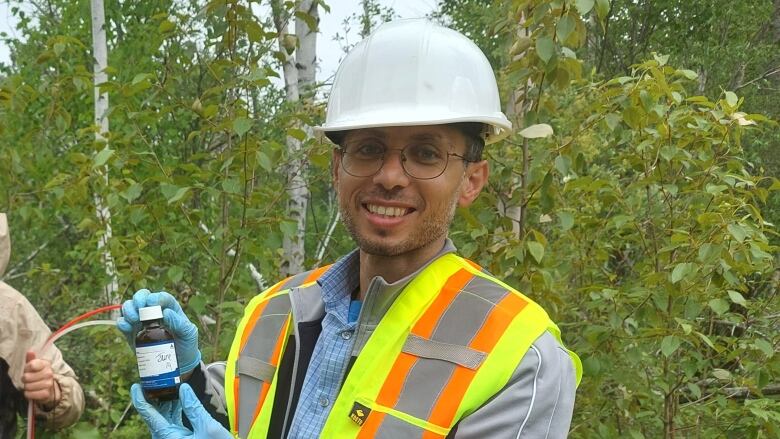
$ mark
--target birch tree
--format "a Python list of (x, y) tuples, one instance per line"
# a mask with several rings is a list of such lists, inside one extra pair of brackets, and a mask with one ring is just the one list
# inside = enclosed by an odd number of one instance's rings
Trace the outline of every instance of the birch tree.
[[(96, 172), (102, 184), (108, 185), (108, 167), (104, 164), (112, 152), (106, 142), (106, 135), (109, 130), (108, 110), (109, 106), (109, 100), (108, 93), (100, 90), (100, 85), (108, 81), (105, 70), (107, 66), (107, 50), (104, 5), (103, 0), (91, 0), (91, 17), (94, 64), (94, 123), (97, 128), (95, 135), (96, 144), (107, 144), (95, 157)], [(108, 246), (109, 241), (112, 237), (111, 218), (111, 213), (99, 191), (95, 190), (93, 194), (98, 222), (104, 226), (103, 234), (98, 241), (98, 250), (102, 252), (102, 261), (109, 280), (104, 287), (105, 298), (108, 303), (118, 303), (118, 281), (114, 259)], [(114, 311), (114, 318), (119, 312)]]
[[(314, 0), (305, 0), (298, 3), (295, 8), (295, 32), (290, 34), (288, 23), (290, 19), (288, 12), (279, 1), (275, 0), (272, 4), (273, 20), (277, 31), (279, 51), (283, 60), (282, 66), (285, 85), (286, 99), (291, 108), (299, 110), (303, 108), (304, 101), (312, 98), (316, 70), (316, 39), (318, 16), (318, 2)], [(281, 267), (282, 276), (303, 271), (305, 252), (304, 248), (309, 190), (305, 177), (307, 162), (304, 150), (304, 140), (312, 137), (312, 128), (296, 117), (288, 129), (286, 140), (287, 151), (291, 159), (286, 169), (288, 177), (286, 188), (288, 197), (287, 208), (287, 217), (296, 224), (295, 233), (286, 232), (283, 241), (283, 259)]]

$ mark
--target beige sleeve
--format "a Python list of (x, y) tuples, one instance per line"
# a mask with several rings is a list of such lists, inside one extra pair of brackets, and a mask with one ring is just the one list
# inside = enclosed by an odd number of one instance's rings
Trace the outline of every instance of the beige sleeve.
[(9, 331), (4, 331), (4, 335), (9, 334), (13, 340), (4, 340), (0, 345), (0, 352), (9, 364), (9, 374), (16, 387), (23, 390), (22, 380), (26, 351), (32, 350), (38, 353), (38, 357), (51, 361), (53, 372), (62, 392), (60, 402), (49, 412), (36, 404), (36, 418), (42, 420), (46, 427), (57, 429), (66, 427), (75, 423), (84, 412), (84, 393), (72, 368), (64, 361), (61, 351), (53, 345), (40, 354), (40, 350), (51, 332), (34, 308), (26, 298), (6, 284), (0, 282), (0, 298), (4, 299), (0, 307), (9, 311), (8, 315), (16, 317), (4, 322), (1, 326)]
[(49, 428), (58, 429), (66, 427), (76, 423), (83, 413), (85, 404), (83, 391), (77, 380), (75, 373), (63, 359), (61, 353), (56, 347), (52, 347), (42, 356), (51, 361), (55, 378), (61, 389), (61, 398), (59, 402), (51, 411), (47, 411), (41, 406), (36, 404), (36, 418), (42, 420)]

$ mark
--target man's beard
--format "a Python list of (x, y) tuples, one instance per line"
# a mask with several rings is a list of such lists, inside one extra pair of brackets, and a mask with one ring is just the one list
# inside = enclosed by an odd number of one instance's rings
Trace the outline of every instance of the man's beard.
[[(421, 248), (447, 235), (455, 214), (460, 191), (456, 190), (444, 209), (426, 218), (420, 226), (410, 232), (408, 236), (400, 242), (394, 244), (386, 243), (359, 235), (355, 220), (350, 211), (341, 201), (339, 207), (343, 223), (357, 245), (365, 253), (378, 256), (389, 257), (401, 255)], [(378, 234), (382, 236), (384, 231), (379, 230)]]

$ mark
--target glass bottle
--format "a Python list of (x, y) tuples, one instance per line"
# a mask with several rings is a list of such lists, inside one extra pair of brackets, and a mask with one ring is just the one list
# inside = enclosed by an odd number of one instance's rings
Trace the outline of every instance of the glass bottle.
[(152, 306), (139, 309), (140, 320), (143, 326), (142, 330), (138, 333), (135, 340), (138, 369), (145, 398), (149, 401), (166, 401), (178, 399), (178, 389), (181, 381), (176, 354), (173, 335), (162, 325), (163, 312), (160, 306)]

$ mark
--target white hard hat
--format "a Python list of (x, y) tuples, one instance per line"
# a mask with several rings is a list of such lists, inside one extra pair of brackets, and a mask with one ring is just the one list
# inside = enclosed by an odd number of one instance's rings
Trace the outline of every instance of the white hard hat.
[(372, 127), (446, 124), (464, 122), (481, 122), (491, 127), (485, 134), (485, 144), (493, 143), (507, 136), (513, 125), (502, 112), (496, 80), (488, 60), (479, 48), (464, 35), (424, 19), (405, 19), (384, 23), (348, 53), (336, 73), (329, 97), (325, 124), (314, 128), (317, 134)]

